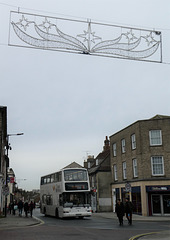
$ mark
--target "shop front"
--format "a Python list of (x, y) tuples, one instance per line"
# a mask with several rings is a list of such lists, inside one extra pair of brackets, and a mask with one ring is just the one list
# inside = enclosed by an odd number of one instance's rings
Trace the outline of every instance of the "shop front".
[(148, 206), (149, 216), (154, 215), (170, 215), (170, 185), (166, 185), (164, 186), (146, 186), (146, 190), (148, 197)]
[(123, 202), (125, 202), (125, 199), (128, 197), (132, 202), (134, 207), (133, 212), (134, 213), (140, 215), (142, 214), (141, 198), (141, 190), (140, 186), (135, 186), (137, 187), (131, 187), (131, 190), (129, 192), (125, 189), (127, 188), (121, 188), (121, 193)]

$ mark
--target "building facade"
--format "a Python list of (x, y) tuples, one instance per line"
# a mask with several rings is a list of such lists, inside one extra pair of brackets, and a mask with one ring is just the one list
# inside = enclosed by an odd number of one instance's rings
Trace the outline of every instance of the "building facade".
[(14, 201), (15, 195), (14, 197), (15, 191), (15, 183), (16, 185), (15, 178), (15, 174), (12, 168), (9, 168), (8, 171), (8, 179), (7, 177), (8, 181), (7, 181), (8, 183), (9, 193), (7, 197), (7, 206)]
[(134, 212), (145, 216), (158, 215), (170, 215), (170, 116), (165, 116), (157, 115), (149, 120), (141, 120), (136, 122), (116, 133), (111, 136), (110, 135), (112, 179), (112, 190), (113, 210), (117, 199), (121, 198), (124, 202), (126, 197), (130, 197), (130, 199), (134, 205)]
[(4, 213), (5, 205), (5, 188), (7, 184), (6, 185), (7, 173), (7, 169), (8, 165), (9, 165), (7, 156), (5, 156), (5, 150), (7, 138), (7, 108), (5, 107), (1, 107), (0, 105), (0, 215)]
[(91, 190), (91, 204), (93, 212), (105, 212), (110, 211), (112, 210), (111, 191), (111, 184), (110, 186), (111, 181), (111, 177), (110, 158), (110, 143), (107, 137), (105, 138), (104, 144), (103, 151), (98, 154), (96, 158), (93, 157), (95, 156), (89, 156), (87, 160), (84, 164), (84, 165), (88, 170), (90, 182)]

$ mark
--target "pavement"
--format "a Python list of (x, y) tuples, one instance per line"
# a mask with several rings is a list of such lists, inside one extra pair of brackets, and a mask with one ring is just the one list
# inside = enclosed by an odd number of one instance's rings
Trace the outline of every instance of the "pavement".
[[(18, 214), (14, 215), (7, 214), (7, 217), (0, 218), (0, 231), (2, 230), (15, 228), (19, 228), (33, 226), (39, 225), (43, 223), (44, 222), (34, 216), (31, 218), (30, 216), (26, 217), (24, 215), (21, 217), (18, 216)], [(166, 231), (164, 231), (138, 235), (131, 238), (128, 240), (138, 240), (136, 239), (145, 240), (159, 240), (157, 239), (164, 240), (170, 240), (170, 230)], [(169, 221), (170, 223), (170, 216), (145, 216), (137, 215), (133, 214), (133, 221), (157, 221), (155, 222), (164, 221)], [(111, 219), (117, 219), (117, 217), (115, 213), (111, 212), (103, 212), (101, 213), (93, 213), (93, 217), (101, 217)]]
[(31, 218), (30, 216), (26, 217), (23, 215), (22, 217), (18, 216), (18, 212), (16, 215), (9, 214), (8, 213), (6, 217), (1, 217), (0, 220), (0, 231), (2, 230), (16, 228), (20, 228), (25, 227), (32, 226), (40, 224), (42, 224), (42, 221), (34, 216)]

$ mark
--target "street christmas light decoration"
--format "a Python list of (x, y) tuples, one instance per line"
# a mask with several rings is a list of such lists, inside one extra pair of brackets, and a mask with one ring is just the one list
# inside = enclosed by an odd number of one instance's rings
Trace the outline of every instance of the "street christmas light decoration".
[(144, 61), (162, 62), (162, 39), (161, 32), (153, 30), (149, 30), (125, 27), (99, 23), (88, 20), (86, 21), (80, 21), (72, 19), (58, 18), (52, 17), (11, 11), (10, 25), (9, 44), (11, 46), (29, 47), (47, 50), (62, 51), (67, 52), (109, 57), (129, 59)]

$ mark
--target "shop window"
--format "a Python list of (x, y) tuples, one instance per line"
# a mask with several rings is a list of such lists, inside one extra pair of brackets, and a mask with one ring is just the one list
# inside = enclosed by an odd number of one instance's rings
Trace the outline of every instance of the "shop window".
[(132, 202), (134, 207), (133, 212), (133, 213), (140, 214), (138, 215), (142, 214), (141, 198), (141, 191), (140, 187), (132, 187), (132, 194), (131, 192), (132, 198)]

